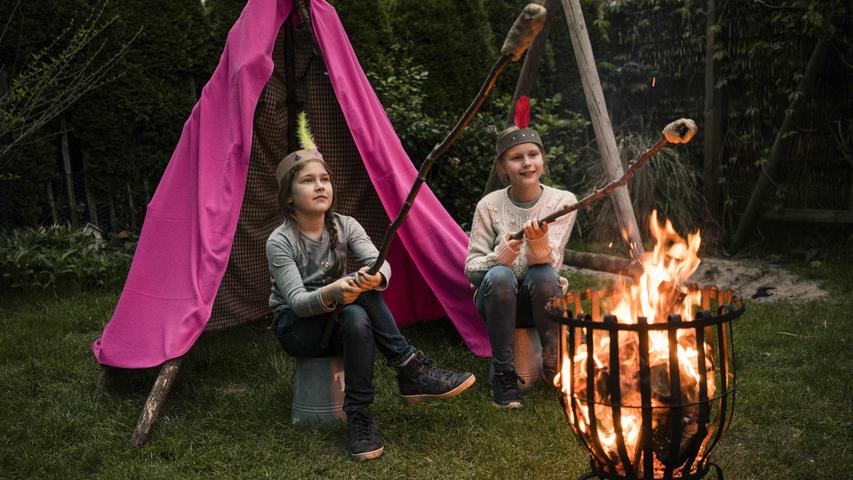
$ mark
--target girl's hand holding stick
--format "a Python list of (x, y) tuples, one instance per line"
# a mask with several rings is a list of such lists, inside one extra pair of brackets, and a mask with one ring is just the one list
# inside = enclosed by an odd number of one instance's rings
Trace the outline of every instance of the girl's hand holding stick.
[(366, 292), (377, 288), (383, 283), (383, 275), (378, 272), (371, 275), (369, 271), (370, 267), (364, 266), (358, 270), (354, 278), (356, 285)]
[[(366, 289), (362, 288), (353, 277), (343, 277), (327, 285), (321, 289), (321, 296), (327, 306), (337, 305), (341, 306), (353, 303)], [(376, 275), (381, 277), (381, 273)]]

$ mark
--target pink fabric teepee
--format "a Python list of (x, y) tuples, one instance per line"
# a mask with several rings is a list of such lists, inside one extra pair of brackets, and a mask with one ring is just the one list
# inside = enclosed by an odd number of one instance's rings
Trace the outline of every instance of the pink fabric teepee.
[[(293, 7), (291, 0), (250, 0), (230, 33), (219, 64), (185, 124), (181, 138), (149, 206), (130, 273), (112, 318), (93, 347), (94, 356), (101, 364), (125, 368), (153, 367), (187, 352), (201, 334), (210, 317), (212, 305), (228, 263), (245, 188), (253, 133), (253, 116), (258, 99), (273, 70), (271, 55), (276, 35)], [(384, 296), (399, 324), (448, 315), (472, 352), (479, 355), (491, 355), (485, 325), (474, 308), (470, 286), (462, 271), (468, 239), (427, 187), (421, 190), (389, 256), (395, 274)], [(312, 22), (335, 94), (367, 171), (389, 218), (397, 215), (417, 174), (358, 62), (334, 9), (323, 0), (311, 0)]]

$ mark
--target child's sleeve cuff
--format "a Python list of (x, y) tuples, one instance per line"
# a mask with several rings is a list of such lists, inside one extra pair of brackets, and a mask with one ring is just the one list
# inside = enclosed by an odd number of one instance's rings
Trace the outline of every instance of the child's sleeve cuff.
[(502, 264), (506, 266), (511, 266), (515, 261), (519, 253), (519, 251), (512, 249), (509, 244), (502, 240), (495, 251), (495, 255), (497, 260)]
[(531, 257), (539, 259), (549, 256), (551, 248), (547, 234), (543, 236), (534, 240), (527, 239), (527, 247)]

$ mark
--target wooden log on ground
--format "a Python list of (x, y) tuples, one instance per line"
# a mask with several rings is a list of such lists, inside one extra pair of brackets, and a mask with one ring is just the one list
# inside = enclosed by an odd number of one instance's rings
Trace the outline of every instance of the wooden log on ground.
[(603, 254), (591, 253), (565, 249), (563, 264), (570, 266), (614, 274), (619, 274), (633, 277), (638, 276), (641, 272), (641, 268), (639, 264), (631, 259)]
[(137, 425), (129, 442), (129, 447), (133, 448), (138, 447), (147, 442), (148, 436), (154, 424), (166, 398), (173, 384), (183, 359), (183, 357), (179, 357), (168, 361), (163, 364), (157, 378), (145, 404)]
[[(589, 110), (605, 173), (610, 182), (624, 175), (610, 119), (607, 110), (585, 22), (579, 0), (561, 0), (565, 14)], [(630, 253), (632, 258), (639, 258), (644, 249), (627, 187), (620, 187), (612, 194), (611, 199), (620, 228), (627, 233)]]

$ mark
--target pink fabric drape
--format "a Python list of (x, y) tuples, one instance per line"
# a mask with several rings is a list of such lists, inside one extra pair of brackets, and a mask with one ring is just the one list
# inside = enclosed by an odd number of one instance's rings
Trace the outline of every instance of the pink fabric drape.
[[(228, 261), (243, 197), (250, 156), (254, 110), (273, 69), (271, 54), (278, 31), (292, 9), (292, 0), (250, 0), (230, 32), (221, 60), (184, 126), (182, 135), (148, 209), (131, 270), (112, 318), (92, 348), (99, 363), (124, 368), (153, 367), (187, 352), (204, 329)], [(399, 231), (389, 258), (395, 273), (384, 296), (400, 325), (448, 315), (473, 354), (491, 355), (486, 330), (473, 305), (472, 292), (462, 271), (468, 239), (427, 187), (422, 188), (407, 220)], [(417, 175), (378, 99), (362, 71), (335, 10), (323, 0), (311, 0), (313, 24), (335, 93), (373, 184), (389, 217), (395, 217)]]

